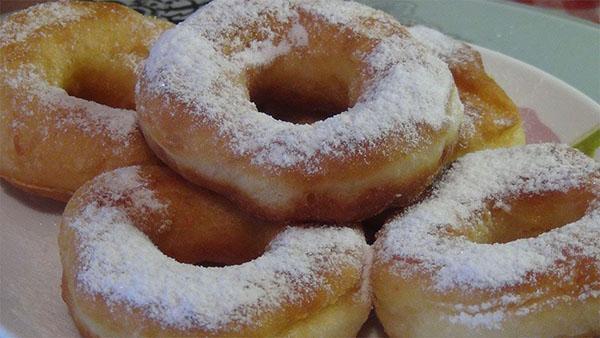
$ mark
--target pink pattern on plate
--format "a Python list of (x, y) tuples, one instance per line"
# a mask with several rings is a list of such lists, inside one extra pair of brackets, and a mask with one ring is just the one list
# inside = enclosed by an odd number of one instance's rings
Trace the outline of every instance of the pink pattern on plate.
[(556, 142), (560, 142), (560, 138), (547, 126), (539, 119), (536, 111), (530, 108), (520, 107), (519, 109), (523, 122), (523, 126), (525, 131), (526, 139), (527, 144), (533, 143)]

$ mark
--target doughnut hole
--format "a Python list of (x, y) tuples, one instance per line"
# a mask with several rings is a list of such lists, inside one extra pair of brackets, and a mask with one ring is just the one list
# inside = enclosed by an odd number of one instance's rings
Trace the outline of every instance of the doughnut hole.
[(72, 73), (65, 79), (63, 87), (69, 95), (108, 106), (113, 108), (130, 109), (135, 109), (135, 105), (134, 90), (136, 78), (130, 67), (126, 65), (126, 61), (118, 58), (112, 59), (101, 58), (99, 59), (77, 62), (73, 69)]
[(221, 266), (241, 264), (262, 256), (269, 242), (285, 227), (254, 219), (239, 211), (228, 201), (218, 195), (198, 187), (192, 186), (174, 173), (167, 173), (159, 167), (152, 167), (144, 171), (143, 181), (148, 182), (148, 188), (156, 192), (156, 197), (167, 209), (147, 210), (136, 208), (134, 202), (141, 197), (134, 192), (125, 195), (121, 201), (134, 225), (149, 237), (157, 248), (166, 255), (182, 263), (210, 266)]
[(353, 72), (352, 68), (337, 67), (328, 60), (309, 60), (298, 58), (294, 55), (288, 55), (278, 59), (270, 65), (257, 71), (256, 75), (252, 76), (249, 88), (250, 98), (260, 112), (270, 115), (276, 119), (301, 124), (309, 124), (339, 114), (355, 104), (350, 96), (349, 84), (343, 76), (345, 72)]
[(592, 192), (584, 189), (573, 189), (567, 192), (550, 191), (540, 194), (519, 196), (501, 202), (489, 203), (483, 214), (479, 224), (466, 231), (466, 237), (473, 242), (490, 244), (499, 243), (505, 243), (524, 238), (532, 238), (551, 230), (576, 221), (582, 218), (596, 197)]
[[(110, 25), (99, 25), (92, 27), (84, 22), (71, 24), (64, 27), (61, 34), (49, 34), (47, 38), (36, 40), (37, 52), (34, 63), (39, 65), (49, 84), (60, 87), (71, 96), (94, 102), (114, 108), (135, 109), (135, 85), (137, 78), (135, 71), (135, 64), (146, 58), (148, 51), (148, 42), (142, 38), (143, 34), (137, 32), (123, 33), (131, 31), (131, 20), (124, 20), (117, 22), (110, 19)], [(137, 23), (138, 17), (132, 17), (131, 19)], [(163, 23), (158, 23), (162, 26), (167, 26)]]
[(294, 48), (289, 52), (277, 58), (267, 65), (250, 69), (246, 74), (249, 99), (256, 104), (258, 110), (280, 120), (300, 124), (310, 124), (338, 114), (354, 106), (361, 93), (366, 78), (365, 65), (355, 51), (370, 48), (369, 41), (365, 41), (351, 32), (340, 33), (339, 28), (326, 26), (318, 31), (311, 29), (311, 25), (305, 25), (308, 45)]

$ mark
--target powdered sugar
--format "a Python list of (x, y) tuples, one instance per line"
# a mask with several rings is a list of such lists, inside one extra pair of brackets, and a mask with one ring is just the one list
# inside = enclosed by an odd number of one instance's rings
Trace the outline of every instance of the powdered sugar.
[(91, 189), (91, 193), (98, 195), (102, 195), (103, 203), (112, 203), (121, 199), (127, 196), (129, 201), (127, 207), (140, 211), (144, 213), (151, 211), (157, 211), (166, 210), (168, 204), (159, 200), (148, 186), (148, 182), (139, 175), (140, 166), (129, 166), (131, 167), (120, 168), (104, 174), (96, 179), (103, 183), (97, 185), (101, 187), (101, 194), (98, 190)]
[[(56, 1), (34, 6), (25, 11), (18, 12), (1, 24), (0, 29), (0, 49), (9, 44), (21, 42), (37, 30), (50, 25), (54, 25), (63, 26), (69, 23), (77, 20), (83, 16), (90, 13), (87, 9), (83, 7), (66, 6), (67, 1)], [(19, 19), (15, 20), (18, 15)]]
[(470, 140), (475, 134), (477, 130), (477, 124), (481, 123), (482, 116), (482, 112), (479, 108), (472, 104), (464, 103), (464, 116), (463, 121), (459, 130), (459, 140)]
[(42, 115), (36, 118), (46, 118), (46, 126), (51, 125), (60, 130), (69, 130), (73, 128), (83, 131), (86, 135), (105, 135), (126, 145), (137, 127), (135, 112), (131, 110), (113, 108), (90, 101), (71, 96), (63, 89), (49, 84), (35, 67), (31, 65), (25, 65), (15, 71), (5, 70), (6, 78), (5, 82), (16, 94), (11, 99), (22, 103), (11, 105), (19, 111), (13, 111), (15, 121), (19, 120), (21, 116), (33, 116), (32, 107), (47, 107)]
[[(470, 290), (494, 290), (534, 282), (536, 273), (550, 273), (566, 281), (574, 278), (569, 272), (574, 263), (573, 256), (591, 258), (593, 263), (600, 269), (600, 201), (600, 165), (565, 145), (551, 144), (540, 144), (513, 148), (483, 151), (466, 155), (455, 163), (435, 186), (432, 196), (386, 224), (382, 233), (376, 244), (377, 259), (394, 262), (394, 271), (403, 276), (410, 276), (418, 272), (430, 272), (433, 276), (433, 287), (439, 291), (451, 289)], [(585, 216), (574, 222), (532, 238), (523, 238), (506, 243), (490, 244), (480, 244), (469, 241), (466, 237), (444, 235), (449, 231), (477, 225), (486, 201), (501, 201), (518, 194), (537, 194), (550, 191), (565, 191), (591, 183), (596, 199), (590, 206)], [(492, 312), (479, 316), (480, 312), (461, 314), (451, 320), (474, 325), (495, 326), (494, 322), (503, 318), (501, 314)], [(596, 284), (592, 289), (598, 289), (600, 285)]]
[(390, 28), (399, 26), (397, 21), (390, 15), (382, 11), (374, 9), (353, 1), (346, 1), (342, 2), (335, 0), (331, 1), (323, 0), (313, 0), (305, 1), (293, 1), (297, 3), (302, 3), (301, 9), (321, 18), (326, 22), (332, 24), (350, 28), (359, 34), (378, 39), (389, 35)]
[(423, 44), (444, 61), (450, 63), (471, 62), (473, 59), (473, 53), (470, 52), (470, 48), (464, 43), (456, 40), (432, 28), (420, 25), (418, 25), (407, 28), (413, 37)]
[(274, 239), (261, 257), (244, 264), (220, 268), (204, 267), (180, 263), (164, 255), (143, 233), (133, 226), (124, 209), (111, 202), (119, 200), (121, 195), (133, 189), (140, 198), (132, 207), (137, 208), (161, 209), (166, 207), (163, 202), (156, 199), (144, 179), (137, 174), (139, 168), (133, 167), (119, 170), (102, 175), (91, 188), (93, 194), (99, 185), (102, 192), (106, 189), (112, 192), (104, 195), (102, 203), (92, 202), (82, 208), (81, 212), (65, 220), (65, 224), (76, 231), (80, 246), (78, 250), (81, 264), (77, 269), (77, 287), (82, 291), (92, 295), (101, 295), (110, 302), (123, 304), (142, 311), (152, 319), (164, 326), (184, 329), (197, 328), (214, 332), (226, 326), (235, 329), (260, 326), (259, 317), (282, 308), (285, 304), (313, 297), (317, 289), (331, 290), (324, 274), (334, 277), (342, 272), (343, 268), (350, 267), (360, 271), (369, 248), (360, 232), (349, 228), (335, 227), (288, 228)]
[(362, 260), (362, 266), (361, 279), (362, 281), (359, 292), (355, 294), (354, 298), (356, 302), (369, 302), (372, 296), (371, 281), (371, 274), (373, 261), (374, 257), (372, 248), (368, 245), (367, 248), (363, 253)]
[(308, 40), (309, 38), (308, 33), (305, 28), (301, 25), (295, 22), (292, 26), (288, 35), (288, 37), (294, 46), (304, 46), (308, 45)]
[[(362, 56), (373, 72), (374, 79), (355, 105), (346, 111), (322, 121), (307, 125), (300, 125), (278, 120), (257, 111), (256, 106), (250, 101), (244, 84), (238, 81), (246, 69), (265, 64), (299, 46), (304, 46), (311, 37), (304, 34), (307, 30), (298, 19), (299, 12), (303, 11), (324, 18), (326, 22), (362, 32), (364, 21), (374, 18), (383, 26), (399, 26), (389, 16), (364, 6), (349, 2), (310, 1), (306, 2), (278, 0), (243, 2), (232, 0), (212, 3), (201, 9), (173, 30), (164, 35), (153, 47), (142, 76), (153, 95), (170, 96), (193, 108), (192, 114), (197, 117), (198, 124), (216, 126), (218, 137), (230, 140), (230, 149), (239, 155), (251, 157), (251, 163), (277, 170), (300, 165), (310, 173), (318, 172), (324, 157), (340, 159), (363, 155), (369, 147), (374, 148), (381, 139), (394, 135), (408, 140), (406, 151), (422, 142), (427, 142), (417, 125), (424, 124), (436, 130), (460, 120), (463, 110), (447, 108), (448, 103), (455, 90), (451, 75), (446, 66), (410, 38), (381, 35), (373, 38), (376, 43), (372, 53)], [(252, 27), (262, 39), (248, 41), (239, 31), (242, 26)], [(140, 109), (141, 114), (151, 113)]]
[(503, 311), (499, 310), (494, 312), (470, 314), (465, 312), (461, 312), (457, 315), (449, 317), (448, 320), (452, 323), (459, 323), (465, 325), (470, 328), (474, 328), (481, 327), (488, 329), (496, 329), (500, 328), (500, 324), (504, 318), (505, 314)]

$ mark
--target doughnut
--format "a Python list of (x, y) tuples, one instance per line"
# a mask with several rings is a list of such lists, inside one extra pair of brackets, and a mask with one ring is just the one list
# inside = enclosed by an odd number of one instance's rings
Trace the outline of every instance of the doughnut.
[(371, 310), (369, 279), (371, 250), (360, 231), (350, 227), (330, 226), (282, 226), (258, 220), (244, 214), (222, 197), (188, 183), (168, 169), (160, 166), (132, 166), (105, 173), (82, 186), (68, 203), (60, 226), (59, 243), (63, 272), (63, 297), (82, 336), (93, 337), (149, 336), (155, 337), (222, 336), (250, 337), (271, 336), (307, 337), (316, 336), (355, 336)]
[(107, 3), (58, 1), (35, 6), (12, 15), (2, 22), (0, 31), (0, 177), (19, 188), (54, 199), (66, 201), (78, 187), (101, 172), (135, 164), (153, 163), (157, 161), (145, 143), (136, 121), (134, 90), (137, 77), (136, 68), (147, 55), (149, 46), (170, 23), (145, 17), (121, 5)]
[(600, 163), (565, 145), (546, 143), (470, 153), (457, 160), (442, 176), (426, 199), (386, 223), (376, 239), (372, 278), (376, 311), (387, 333), (392, 337), (546, 337), (600, 335), (600, 190)]
[(344, 223), (363, 219), (393, 204), (406, 205), (425, 189), (453, 151), (464, 111), (447, 65), (417, 42), (392, 16), (350, 1), (240, 0), (216, 0), (208, 4), (156, 41), (141, 72), (135, 93), (141, 129), (154, 152), (173, 169), (194, 183), (220, 193), (255, 217), (275, 221)]
[(433, 29), (420, 25), (407, 28), (414, 37), (429, 48), (444, 61), (447, 63), (459, 92), (460, 98), (464, 106), (464, 120), (459, 130), (459, 139), (452, 160), (470, 152), (486, 149), (521, 145), (525, 143), (525, 136), (519, 111), (513, 102), (500, 86), (486, 73), (480, 53), (465, 43), (457, 41)]

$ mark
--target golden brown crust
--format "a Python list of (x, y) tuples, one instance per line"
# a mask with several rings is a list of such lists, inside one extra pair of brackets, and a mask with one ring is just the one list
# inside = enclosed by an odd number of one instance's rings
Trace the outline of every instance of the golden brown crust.
[[(550, 274), (539, 275), (535, 285), (523, 285), (519, 287), (505, 288), (496, 292), (483, 292), (476, 290), (465, 292), (434, 292), (429, 282), (432, 275), (422, 274), (409, 279), (399, 278), (390, 265), (376, 264), (373, 269), (372, 280), (375, 306), (379, 320), (383, 323), (386, 333), (391, 337), (450, 337), (482, 337), (539, 336), (543, 337), (596, 335), (600, 333), (597, 323), (597, 310), (600, 305), (599, 297), (578, 301), (568, 293), (581, 291), (581, 285), (569, 285), (565, 287), (564, 282)], [(461, 315), (460, 306), (470, 307), (481, 310), (481, 304), (490, 304), (491, 299), (503, 297), (501, 295), (530, 295), (526, 303), (505, 308), (496, 304), (494, 308), (499, 313), (505, 312), (501, 325), (489, 327), (482, 326), (474, 327), (458, 323), (451, 323), (448, 318)], [(579, 280), (598, 278), (598, 273), (589, 262), (583, 261), (572, 271), (581, 276)], [(494, 310), (479, 315), (482, 321), (491, 319)], [(534, 296), (536, 292), (544, 296)], [(462, 314), (467, 317), (466, 312)]]
[(526, 143), (519, 110), (505, 92), (486, 72), (479, 52), (463, 43), (460, 49), (456, 53), (462, 57), (456, 60), (451, 59), (447, 61), (458, 89), (460, 98), (465, 108), (465, 121), (461, 128), (455, 154), (450, 158), (453, 160), (467, 153), (485, 149), (514, 146)]
[(62, 298), (66, 305), (76, 327), (82, 337), (87, 338), (98, 338), (99, 336), (94, 334), (87, 328), (74, 311), (75, 305), (73, 301), (66, 282), (65, 283), (66, 279), (63, 272), (63, 275), (61, 285), (61, 292)]
[(0, 175), (0, 179), (3, 179), (12, 185), (22, 190), (39, 196), (48, 198), (56, 200), (62, 202), (67, 202), (70, 198), (72, 196), (72, 192), (54, 188), (44, 187), (28, 184), (8, 176)]
[[(424, 191), (428, 188), (437, 174), (439, 167), (446, 163), (449, 155), (453, 153), (454, 145), (447, 146), (438, 162), (411, 174), (405, 180), (374, 187), (351, 199), (344, 201), (340, 195), (337, 199), (313, 194), (297, 200), (293, 207), (285, 211), (275, 208), (266, 208), (255, 200), (228, 184), (221, 184), (203, 176), (183, 166), (179, 166), (177, 162), (165, 154), (165, 150), (149, 138), (147, 142), (158, 158), (185, 178), (201, 186), (217, 192), (232, 201), (246, 212), (255, 217), (273, 221), (292, 222), (304, 222), (321, 221), (338, 223), (351, 222), (364, 219), (376, 214), (390, 207), (401, 207), (411, 204)], [(398, 191), (407, 191), (406, 195), (398, 194)], [(322, 206), (316, 210), (315, 206)]]
[[(7, 32), (0, 44), (0, 176), (21, 189), (65, 202), (78, 187), (98, 174), (115, 168), (136, 164), (157, 162), (139, 130), (134, 126), (129, 134), (116, 137), (109, 129), (123, 126), (102, 126), (82, 103), (74, 108), (61, 97), (55, 98), (49, 95), (71, 95), (116, 107), (130, 109), (134, 108), (134, 86), (137, 78), (135, 66), (147, 55), (150, 42), (171, 24), (144, 16), (118, 4), (86, 2), (61, 2), (36, 6), (12, 15), (1, 25)], [(30, 32), (25, 30), (36, 26), (43, 15), (57, 15), (55, 22), (45, 23)], [(71, 10), (79, 13), (77, 19), (67, 19)], [(136, 120), (133, 111), (128, 119)]]

